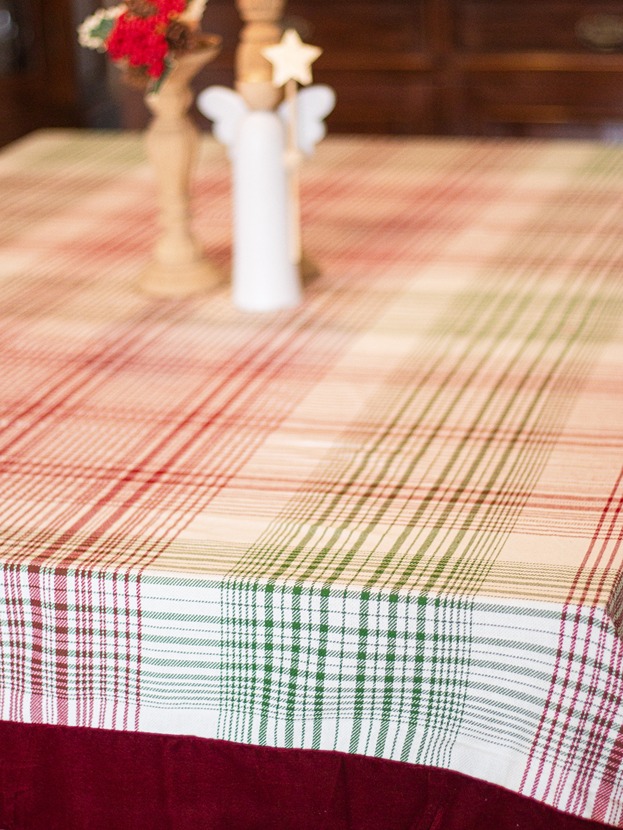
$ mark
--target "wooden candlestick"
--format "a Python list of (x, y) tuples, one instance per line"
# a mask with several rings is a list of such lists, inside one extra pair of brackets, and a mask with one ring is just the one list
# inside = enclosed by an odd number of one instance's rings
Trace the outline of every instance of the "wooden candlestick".
[(250, 108), (256, 110), (274, 110), (281, 100), (283, 93), (272, 84), (272, 66), (261, 53), (265, 47), (278, 43), (282, 34), (282, 27), (280, 23), (285, 5), (285, 0), (236, 0), (236, 6), (245, 25), (241, 33), (236, 55), (236, 88)]
[(173, 297), (183, 296), (207, 289), (222, 279), (220, 271), (205, 258), (199, 244), (192, 233), (190, 225), (189, 194), (191, 174), (195, 163), (198, 144), (198, 132), (187, 113), (193, 99), (190, 82), (196, 73), (207, 63), (215, 57), (220, 47), (220, 38), (208, 36), (197, 50), (179, 57), (170, 73), (157, 92), (145, 96), (147, 105), (154, 115), (146, 135), (147, 154), (156, 174), (159, 195), (161, 235), (154, 248), (152, 262), (147, 266), (140, 279), (140, 288), (151, 294)]

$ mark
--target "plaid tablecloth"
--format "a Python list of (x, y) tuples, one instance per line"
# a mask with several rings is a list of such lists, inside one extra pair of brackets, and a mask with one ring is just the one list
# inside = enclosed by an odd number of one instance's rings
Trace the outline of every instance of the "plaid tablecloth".
[[(32, 137), (0, 154), (0, 558), (1, 562), (0, 717), (6, 720), (189, 734), (278, 746), (336, 749), (455, 769), (537, 798), (563, 810), (623, 827), (623, 556), (623, 148), (587, 143), (329, 138), (303, 170), (304, 246), (323, 270), (298, 310), (262, 317), (234, 311), (227, 287), (188, 301), (151, 300), (136, 291), (135, 282), (155, 237), (154, 181), (136, 136), (53, 132)], [(230, 172), (222, 148), (206, 138), (194, 192), (195, 226), (211, 257), (225, 265), (230, 248)]]

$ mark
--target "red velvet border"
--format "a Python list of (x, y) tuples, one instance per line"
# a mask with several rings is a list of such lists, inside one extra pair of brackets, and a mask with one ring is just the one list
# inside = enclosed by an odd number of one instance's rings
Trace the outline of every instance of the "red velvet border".
[(259, 830), (525, 830), (595, 830), (605, 825), (572, 817), (504, 789), (453, 772), (333, 752), (273, 749), (197, 738), (0, 722), (0, 830)]

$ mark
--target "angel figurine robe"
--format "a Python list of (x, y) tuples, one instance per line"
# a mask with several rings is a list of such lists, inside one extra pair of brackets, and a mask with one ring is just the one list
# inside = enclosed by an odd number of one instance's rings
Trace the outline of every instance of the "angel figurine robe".
[(214, 122), (213, 132), (216, 138), (228, 148), (232, 164), (233, 188), (233, 258), (232, 269), (233, 299), (235, 306), (244, 311), (266, 312), (296, 306), (302, 299), (300, 263), (293, 251), (294, 222), (298, 222), (290, 184), (290, 177), (301, 153), (311, 155), (315, 146), (325, 135), (324, 119), (334, 108), (335, 96), (332, 88), (322, 85), (313, 85), (300, 90), (296, 96), (296, 158), (287, 142), (287, 121), (292, 116), (286, 101), (276, 110), (251, 109), (240, 94), (226, 87), (213, 86), (200, 93), (197, 103), (201, 112)]

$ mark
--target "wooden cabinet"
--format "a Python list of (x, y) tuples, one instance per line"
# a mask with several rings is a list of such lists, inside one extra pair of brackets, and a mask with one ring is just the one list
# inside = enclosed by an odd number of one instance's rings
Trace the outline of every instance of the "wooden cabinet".
[(103, 56), (79, 48), (76, 41), (76, 26), (82, 16), (88, 14), (98, 4), (97, 0), (0, 0), (0, 146), (38, 127), (95, 126), (112, 126), (115, 122), (115, 105), (108, 86), (106, 64)]
[(71, 40), (71, 18), (68, 4), (59, 0), (0, 0), (0, 104), (2, 111), (0, 122), (0, 142), (5, 143), (41, 125), (66, 125), (79, 123), (75, 83), (75, 70)]
[[(506, 135), (519, 134), (600, 136), (623, 125), (623, 0), (386, 0), (381, 3), (368, 0), (288, 0), (286, 24), (296, 26), (304, 39), (324, 47), (324, 53), (315, 65), (315, 80), (335, 86), (339, 105), (328, 121), (333, 131)], [(209, 0), (205, 26), (224, 35), (224, 54), (210, 70), (215, 77), (231, 66), (239, 23), (228, 0)]]
[[(303, 39), (323, 47), (324, 53), (314, 66), (315, 81), (332, 85), (337, 91), (337, 107), (329, 119), (330, 131), (429, 134), (614, 136), (623, 139), (623, 0), (365, 0), (288, 0), (284, 25), (297, 27)], [(140, 94), (121, 88), (116, 71), (110, 70), (102, 56), (77, 47), (75, 27), (81, 19), (102, 3), (98, 0), (0, 0), (0, 144), (37, 126), (73, 125), (143, 127), (149, 119)], [(209, 0), (203, 28), (223, 36), (223, 51), (196, 81), (197, 90), (214, 83), (232, 85), (234, 54), (241, 25), (233, 0)], [(9, 17), (14, 29), (1, 28)]]
[(324, 53), (314, 66), (315, 80), (320, 83), (328, 83), (336, 89), (338, 106), (330, 120), (331, 129), (341, 131), (400, 133), (433, 133), (442, 131), (444, 126), (439, 94), (442, 42), (438, 28), (444, 8), (427, 0), (387, 0), (381, 3), (366, 0), (362, 2), (322, 0), (292, 0), (288, 3), (286, 24), (293, 24), (298, 27), (303, 38), (323, 47)]
[(508, 0), (504, 3), (493, 0), (452, 0), (453, 35), (449, 63), (452, 79), (460, 90), (460, 109), (451, 130), (487, 134), (538, 134), (603, 136), (623, 123), (623, 2), (616, 0), (593, 2), (589, 0)]

